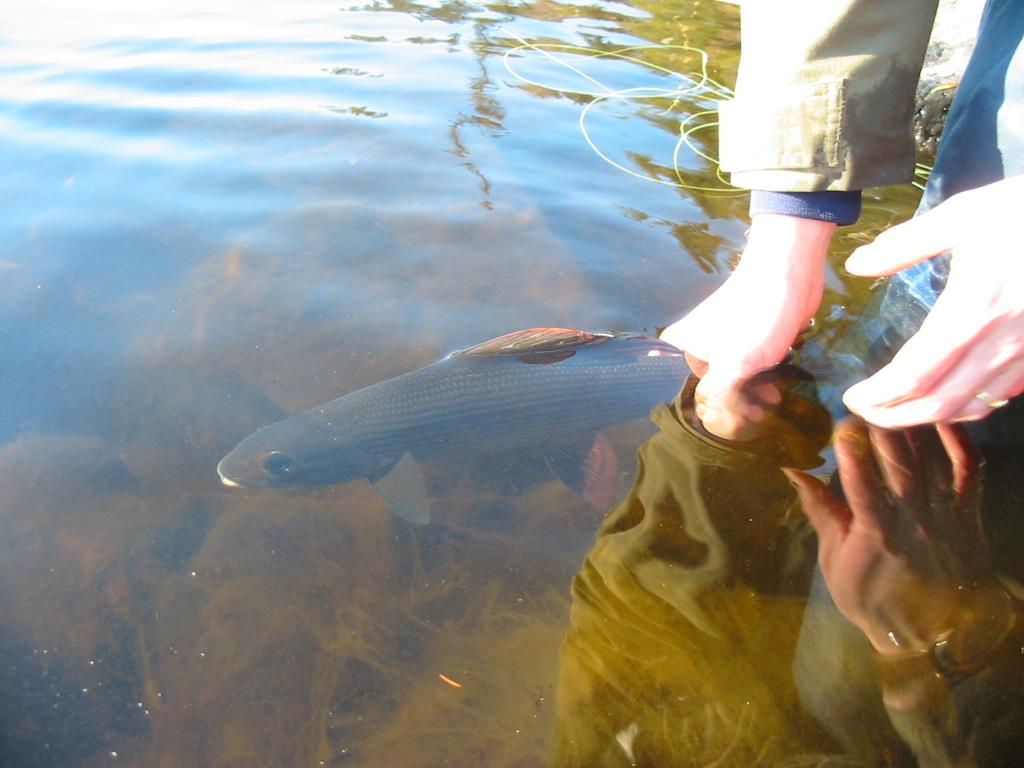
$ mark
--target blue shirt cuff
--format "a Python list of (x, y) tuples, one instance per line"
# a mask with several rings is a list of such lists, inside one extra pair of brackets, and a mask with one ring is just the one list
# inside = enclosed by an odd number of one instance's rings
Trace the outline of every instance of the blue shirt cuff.
[(861, 191), (779, 192), (775, 191), (753, 190), (751, 193), (749, 211), (751, 216), (762, 213), (782, 214), (820, 220), (847, 226), (856, 222), (861, 212)]

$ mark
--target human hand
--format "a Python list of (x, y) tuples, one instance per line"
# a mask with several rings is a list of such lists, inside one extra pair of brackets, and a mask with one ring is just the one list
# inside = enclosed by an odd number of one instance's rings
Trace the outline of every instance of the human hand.
[(897, 655), (928, 649), (949, 625), (963, 595), (961, 588), (992, 576), (988, 550), (980, 520), (980, 457), (961, 426), (950, 424), (896, 431), (874, 427), (855, 416), (845, 419), (836, 429), (834, 440), (845, 503), (815, 478), (794, 469), (783, 470), (797, 488), (802, 505), (819, 538), (819, 565), (837, 608), (862, 631), (881, 655)]
[(750, 378), (782, 361), (798, 333), (807, 326), (821, 302), (824, 279), (824, 262), (835, 224), (787, 215), (763, 214), (754, 216), (746, 248), (737, 267), (725, 284), (681, 320), (666, 328), (660, 337), (685, 351), (691, 368), (701, 379), (696, 391), (696, 413), (707, 430), (726, 439), (745, 439), (753, 426), (764, 418), (764, 405), (778, 403), (779, 393), (771, 386), (756, 387), (752, 393), (743, 388)]
[(1024, 254), (1019, 253), (1019, 217), (1024, 195), (1024, 177), (1015, 177), (955, 195), (931, 210), (883, 233), (872, 243), (856, 250), (845, 263), (853, 275), (884, 276), (948, 250), (952, 253), (948, 283), (917, 333), (899, 350), (890, 363), (868, 379), (850, 388), (843, 397), (848, 408), (880, 427), (896, 427), (933, 422), (978, 420), (1024, 390)]

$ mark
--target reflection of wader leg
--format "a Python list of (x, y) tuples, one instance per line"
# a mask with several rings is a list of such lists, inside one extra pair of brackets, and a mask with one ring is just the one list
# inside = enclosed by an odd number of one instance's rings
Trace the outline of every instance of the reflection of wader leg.
[[(1024, 172), (1024, 57), (1020, 43), (1024, 29), (1024, 9), (1018, 0), (989, 0), (982, 17), (974, 53), (960, 83), (945, 125), (935, 166), (928, 181), (919, 212), (932, 208), (954, 194)], [(892, 329), (886, 342), (889, 356), (918, 328), (944, 286), (948, 272), (948, 257), (938, 257), (900, 272), (889, 280), (880, 312)]]
[(855, 753), (863, 748), (864, 734), (881, 734), (888, 728), (888, 718), (881, 701), (881, 692), (876, 679), (875, 667), (869, 644), (864, 635), (837, 610), (820, 571), (816, 570), (802, 624), (793, 666), (793, 675), (802, 703), (811, 714), (848, 752)]

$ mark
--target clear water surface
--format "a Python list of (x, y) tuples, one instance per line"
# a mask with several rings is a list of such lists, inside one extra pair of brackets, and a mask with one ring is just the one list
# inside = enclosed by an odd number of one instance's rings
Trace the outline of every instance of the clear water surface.
[[(744, 236), (745, 199), (726, 193), (711, 162), (715, 134), (706, 114), (733, 81), (739, 40), (736, 10), (714, 2), (381, 2), (345, 8), (331, 2), (154, 2), (35, 0), (0, 9), (0, 684), (0, 763), (7, 765), (523, 766), (590, 763), (572, 750), (603, 755), (601, 765), (657, 764), (641, 750), (654, 712), (669, 730), (713, 750), (687, 723), (686, 711), (721, 711), (722, 765), (744, 764), (725, 742), (749, 734), (795, 758), (850, 751), (810, 717), (766, 703), (791, 658), (759, 659), (753, 645), (795, 643), (810, 572), (798, 577), (750, 547), (730, 627), (749, 627), (750, 648), (691, 639), (652, 591), (631, 608), (614, 589), (601, 630), (578, 604), (570, 626), (570, 584), (592, 547), (603, 515), (560, 484), (530, 451), (426, 469), (439, 519), (419, 529), (391, 516), (366, 482), (306, 491), (238, 491), (219, 484), (215, 464), (242, 437), (265, 424), (507, 331), (539, 325), (652, 333), (683, 314), (723, 280)], [(909, 187), (882, 192), (840, 249), (912, 210), (917, 193)], [(633, 452), (655, 430), (643, 422), (612, 429), (621, 498), (633, 480)], [(752, 471), (744, 499), (722, 502), (732, 511), (793, 497)], [(663, 532), (680, 549), (633, 555), (639, 573), (670, 573), (687, 542)], [(858, 289), (834, 272), (825, 307), (855, 303)], [(597, 685), (595, 669), (620, 670), (626, 658), (631, 686)], [(734, 678), (665, 660), (698, 657)], [(786, 598), (757, 618), (757, 591)], [(729, 708), (736, 697), (763, 705), (750, 718)], [(714, 682), (682, 689), (669, 673)], [(679, 124), (700, 127), (678, 151)], [(633, 712), (622, 722), (598, 722), (611, 711)], [(607, 547), (587, 562), (609, 564)]]

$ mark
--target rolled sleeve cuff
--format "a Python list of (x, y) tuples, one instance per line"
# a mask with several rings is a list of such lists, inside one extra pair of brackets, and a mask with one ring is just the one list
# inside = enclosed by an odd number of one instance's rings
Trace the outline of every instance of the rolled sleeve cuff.
[(751, 191), (749, 211), (751, 216), (765, 213), (791, 215), (834, 223), (838, 225), (849, 225), (856, 222), (861, 212), (861, 194), (860, 190), (852, 191), (784, 192), (760, 190)]

